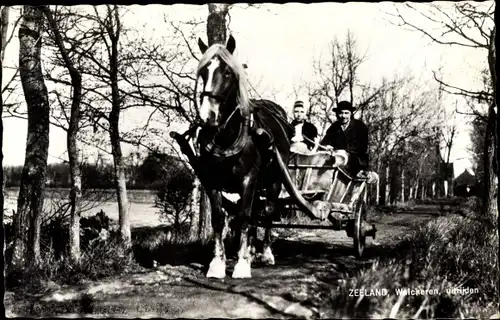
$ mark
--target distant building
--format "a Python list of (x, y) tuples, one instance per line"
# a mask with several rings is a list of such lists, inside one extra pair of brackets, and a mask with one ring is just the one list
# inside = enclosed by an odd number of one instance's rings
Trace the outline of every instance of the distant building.
[(454, 180), (454, 192), (455, 196), (468, 197), (476, 194), (476, 190), (478, 185), (478, 179), (466, 169)]

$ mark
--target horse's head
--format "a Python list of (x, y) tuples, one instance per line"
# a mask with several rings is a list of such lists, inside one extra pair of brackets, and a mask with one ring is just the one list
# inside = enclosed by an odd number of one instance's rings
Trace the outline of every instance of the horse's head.
[(224, 123), (234, 112), (238, 104), (242, 107), (248, 108), (248, 99), (246, 93), (244, 67), (235, 60), (232, 54), (235, 48), (235, 40), (231, 35), (226, 45), (216, 44), (208, 47), (200, 38), (198, 42), (199, 47), (203, 55), (200, 60), (197, 72), (198, 77), (201, 77), (203, 84), (202, 92), (200, 98), (199, 116), (204, 125), (211, 126), (218, 126)]

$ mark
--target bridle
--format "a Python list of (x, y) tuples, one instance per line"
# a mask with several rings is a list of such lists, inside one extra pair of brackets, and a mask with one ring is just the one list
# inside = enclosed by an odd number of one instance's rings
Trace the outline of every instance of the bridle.
[[(227, 99), (227, 97), (229, 94), (225, 96), (213, 94), (212, 92), (208, 91), (203, 91), (200, 95), (200, 101), (202, 101), (205, 96), (212, 98), (216, 100), (220, 103), (225, 102)], [(231, 88), (232, 90), (232, 87)]]
[[(249, 140), (250, 112), (249, 110), (245, 110), (238, 104), (224, 122), (223, 124), (218, 126), (216, 132), (204, 147), (207, 152), (218, 158), (226, 158), (238, 154), (243, 148)], [(241, 125), (235, 142), (229, 148), (222, 148), (214, 142), (218, 134), (221, 134), (238, 110), (244, 120)], [(225, 95), (215, 94), (213, 92), (204, 90), (200, 95), (200, 102), (206, 97), (213, 98), (221, 105), (226, 103), (234, 89), (236, 83), (233, 81), (230, 87)], [(197, 100), (195, 95), (195, 104), (198, 120), (197, 126), (203, 127), (199, 114), (199, 109), (196, 103)], [(194, 94), (196, 95), (197, 90), (195, 89)], [(197, 87), (198, 82), (196, 82), (196, 87)]]

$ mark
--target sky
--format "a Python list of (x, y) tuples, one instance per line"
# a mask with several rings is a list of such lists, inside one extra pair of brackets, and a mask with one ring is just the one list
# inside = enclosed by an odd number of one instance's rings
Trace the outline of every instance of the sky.
[[(395, 5), (400, 7), (404, 4), (394, 4), (390, 2), (370, 3), (346, 3), (286, 4), (263, 4), (256, 8), (237, 5), (231, 8), (229, 28), (236, 41), (236, 56), (243, 63), (248, 64), (249, 80), (263, 98), (272, 93), (280, 105), (290, 107), (296, 98), (301, 98), (305, 95), (299, 92), (299, 97), (295, 96), (294, 89), (312, 78), (314, 60), (327, 53), (330, 42), (335, 36), (342, 40), (349, 29), (355, 37), (360, 51), (366, 53), (366, 60), (360, 68), (359, 75), (363, 82), (377, 82), (384, 76), (390, 77), (395, 73), (411, 72), (424, 82), (432, 83), (432, 71), (441, 68), (445, 80), (459, 86), (477, 89), (479, 85), (477, 73), (486, 63), (486, 53), (476, 50), (438, 45), (417, 32), (406, 30), (391, 23), (387, 20), (396, 21), (386, 12), (394, 12)], [(165, 14), (170, 20), (185, 21), (193, 19), (206, 20), (208, 13), (208, 5), (176, 5), (161, 5), (129, 6), (124, 24), (138, 28), (152, 40), (165, 34)], [(25, 120), (4, 117), (4, 165), (23, 165), (24, 159), (27, 124)], [(466, 124), (469, 119), (460, 115), (456, 121), (460, 124), (459, 134), (452, 152), (456, 175), (471, 167), (470, 157), (467, 150), (470, 143)], [(60, 158), (66, 158), (65, 151), (66, 138), (62, 130), (52, 127), (50, 135), (49, 162), (61, 162)], [(5, 64), (15, 65), (17, 61), (18, 40), (14, 38), (7, 49)], [(138, 125), (146, 118), (133, 115), (125, 115), (121, 122), (124, 127)], [(449, 108), (454, 108), (456, 97), (444, 97)], [(402, 10), (405, 17), (418, 19), (417, 15), (407, 10)], [(207, 43), (203, 25), (199, 36)], [(4, 84), (11, 71), (7, 70), (4, 76)], [(419, 8), (430, 5), (414, 3)], [(125, 151), (132, 151), (131, 147), (124, 146)], [(458, 99), (457, 104), (465, 104)]]

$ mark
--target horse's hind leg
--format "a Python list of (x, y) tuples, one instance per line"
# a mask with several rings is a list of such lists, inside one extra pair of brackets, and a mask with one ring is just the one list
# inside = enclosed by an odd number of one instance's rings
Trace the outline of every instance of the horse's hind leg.
[(273, 230), (269, 227), (265, 227), (265, 232), (263, 244), (263, 251), (261, 257), (261, 261), (266, 264), (269, 265), (274, 265), (275, 263), (275, 259), (271, 249), (272, 241), (272, 234), (271, 230)]
[(255, 225), (255, 221), (253, 220), (254, 225), (250, 226), (249, 233), (249, 237), (250, 254), (251, 262), (253, 262), (253, 260), (256, 256), (256, 252), (257, 232), (257, 226)]
[(267, 196), (265, 225), (265, 232), (263, 244), (263, 250), (261, 258), (262, 262), (269, 265), (274, 265), (275, 261), (274, 256), (271, 249), (272, 241), (272, 231), (271, 227), (274, 217), (277, 213), (278, 208), (277, 203), (279, 194), (281, 190), (281, 183), (273, 182), (268, 184), (267, 191)]
[(225, 213), (222, 209), (222, 198), (221, 193), (215, 190), (207, 190), (208, 196), (210, 200), (212, 211), (212, 225), (214, 233), (214, 238), (215, 242), (214, 249), (214, 256), (210, 264), (206, 277), (213, 278), (224, 278), (226, 265), (225, 251), (223, 239), (223, 233), (225, 225)]

